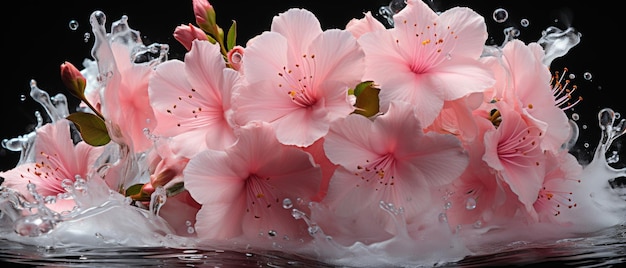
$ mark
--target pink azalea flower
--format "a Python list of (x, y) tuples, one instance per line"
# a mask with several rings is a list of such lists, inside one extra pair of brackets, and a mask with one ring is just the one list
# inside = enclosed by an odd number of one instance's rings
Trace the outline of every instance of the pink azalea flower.
[(496, 173), (499, 179), (510, 188), (527, 212), (531, 210), (544, 181), (546, 170), (546, 158), (540, 145), (542, 141), (543, 134), (539, 128), (534, 124), (533, 120), (524, 115), (517, 112), (510, 106), (502, 102), (497, 102), (496, 105), (501, 121), (495, 129), (488, 131), (484, 134), (484, 140), (485, 152), (483, 159)]
[[(354, 219), (365, 215), (369, 220), (362, 220), (365, 230), (380, 229), (393, 233), (394, 226), (390, 216), (379, 207), (379, 202), (391, 203), (396, 207), (402, 207), (408, 221), (415, 221), (426, 206), (426, 202), (430, 197), (430, 188), (449, 183), (458, 177), (465, 169), (469, 160), (458, 139), (453, 136), (434, 133), (423, 134), (416, 112), (412, 105), (404, 102), (392, 102), (386, 113), (377, 117), (373, 122), (364, 116), (353, 114), (344, 119), (333, 122), (324, 144), (329, 160), (341, 166), (331, 179), (327, 197), (322, 201), (338, 216)], [(358, 230), (353, 224), (349, 229)]]
[(309, 237), (305, 222), (296, 220), (291, 216), (291, 211), (282, 207), (285, 198), (295, 201), (299, 198), (309, 200), (318, 193), (320, 181), (322, 175), (320, 167), (314, 163), (311, 155), (296, 147), (279, 144), (270, 125), (265, 122), (253, 122), (240, 128), (237, 142), (223, 151), (213, 150), (203, 151), (191, 159), (184, 171), (184, 182), (192, 197), (202, 205), (196, 217), (196, 228), (199, 237), (203, 239), (228, 239), (243, 236), (249, 239), (259, 239), (259, 233), (267, 234), (274, 231), (279, 237), (288, 236), (290, 240)]
[[(1, 185), (17, 190), (29, 200), (34, 200), (27, 188), (28, 183), (35, 183), (37, 193), (45, 197), (66, 193), (62, 185), (63, 180), (75, 181), (77, 175), (87, 180), (93, 164), (103, 151), (103, 147), (93, 147), (81, 141), (74, 145), (70, 132), (69, 121), (64, 119), (53, 123), (49, 123), (36, 130), (36, 139), (34, 144), (35, 156), (35, 161), (31, 163), (25, 163), (5, 172), (0, 172), (0, 176), (5, 179)], [(48, 207), (58, 212), (71, 210), (75, 204), (72, 199), (57, 199), (57, 203), (49, 204)]]
[(185, 56), (185, 61), (171, 60), (157, 66), (155, 74), (150, 81), (149, 88), (150, 100), (153, 106), (158, 123), (152, 134), (173, 138), (172, 150), (176, 153), (189, 158), (205, 148), (222, 149), (236, 141), (232, 125), (229, 118), (232, 93), (237, 83), (238, 75), (236, 71), (225, 67), (225, 62), (220, 52), (219, 45), (205, 41), (195, 40), (191, 49)]
[(153, 73), (154, 67), (149, 64), (135, 64), (131, 60), (129, 47), (120, 43), (114, 42), (111, 45), (117, 70), (119, 74), (115, 79), (109, 80), (104, 90), (103, 109), (103, 114), (106, 120), (111, 121), (120, 131), (124, 135), (125, 143), (132, 145), (135, 152), (143, 152), (147, 150), (152, 146), (152, 141), (146, 136), (145, 129), (152, 129), (156, 124), (155, 116), (152, 109), (148, 95), (148, 81)]
[(253, 38), (247, 45), (243, 67), (247, 85), (242, 88), (233, 105), (236, 122), (241, 125), (254, 120), (261, 120), (271, 123), (275, 130), (278, 139), (281, 143), (304, 147), (312, 144), (327, 133), (330, 122), (338, 118), (344, 117), (352, 112), (354, 108), (348, 94), (348, 89), (354, 87), (361, 81), (363, 54), (354, 37), (348, 31), (335, 29), (323, 31), (317, 18), (309, 11), (301, 9), (291, 9), (273, 18), (271, 30)]
[[(473, 142), (464, 143), (470, 159), (468, 167), (460, 177), (449, 185), (442, 187), (440, 191), (444, 192), (445, 201), (444, 206), (445, 219), (452, 229), (459, 225), (468, 225), (474, 227), (496, 226), (500, 223), (510, 220), (517, 212), (520, 206), (518, 199), (504, 183), (499, 182), (497, 173), (483, 159), (485, 152), (485, 146), (484, 133), (494, 131), (493, 123), (481, 111), (477, 111), (472, 121), (476, 123), (477, 131), (476, 137)], [(433, 198), (441, 199), (437, 196)]]
[(563, 210), (571, 209), (575, 209), (577, 205), (575, 200), (582, 197), (574, 195), (572, 191), (573, 187), (580, 187), (580, 177), (583, 169), (576, 158), (565, 150), (562, 150), (556, 153), (547, 153), (547, 160), (546, 162), (547, 170), (543, 185), (539, 192), (537, 200), (533, 205), (535, 213), (531, 213), (534, 219), (541, 222), (559, 222), (565, 224), (572, 224), (572, 222), (563, 221), (558, 217)]
[(349, 21), (346, 25), (345, 29), (349, 31), (357, 38), (366, 33), (379, 30), (384, 30), (387, 28), (372, 15), (370, 11), (364, 13), (363, 18), (359, 19), (354, 18)]
[(427, 6), (423, 1), (409, 0), (406, 7), (394, 16), (394, 28), (388, 30), (371, 32), (360, 36), (359, 41), (366, 55), (365, 73), (363, 79), (375, 81), (382, 88), (379, 94), (381, 111), (386, 110), (392, 100), (400, 100), (408, 102), (416, 106), (421, 124), (425, 127), (429, 126), (438, 115), (443, 107), (444, 101), (454, 100), (475, 92), (481, 92), (494, 83), (493, 74), (479, 60), (488, 34), (483, 17), (468, 8), (458, 7), (449, 9), (439, 15)]
[(551, 82), (552, 75), (547, 67), (541, 62), (545, 55), (542, 47), (536, 43), (525, 44), (519, 40), (512, 40), (506, 44), (502, 51), (502, 57), (484, 57), (486, 63), (490, 65), (496, 75), (497, 82), (494, 89), (490, 90), (495, 99), (511, 103), (517, 109), (533, 120), (535, 125), (543, 132), (544, 136), (541, 146), (545, 150), (557, 151), (569, 138), (571, 130), (568, 117), (556, 103), (553, 94)]

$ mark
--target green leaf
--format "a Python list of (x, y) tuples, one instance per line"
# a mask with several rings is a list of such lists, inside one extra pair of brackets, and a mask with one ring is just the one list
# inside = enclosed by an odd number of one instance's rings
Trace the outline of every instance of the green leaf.
[(125, 196), (129, 196), (136, 195), (140, 193), (144, 184), (137, 184), (130, 186), (125, 192)]
[(356, 97), (355, 109), (354, 113), (360, 114), (369, 117), (374, 115), (379, 112), (379, 99), (378, 94), (380, 89), (376, 88), (372, 81), (366, 81), (358, 84), (354, 90), (354, 94)]
[(237, 32), (236, 34), (237, 28), (236, 22), (237, 21), (233, 20), (231, 26), (228, 31), (227, 38), (227, 50), (230, 51), (235, 45), (236, 47), (236, 40)]
[(101, 146), (105, 145), (110, 142), (110, 138), (104, 120), (96, 115), (91, 113), (80, 112), (76, 112), (67, 116), (67, 119), (73, 122), (76, 126), (81, 135), (83, 140), (88, 144), (94, 146)]

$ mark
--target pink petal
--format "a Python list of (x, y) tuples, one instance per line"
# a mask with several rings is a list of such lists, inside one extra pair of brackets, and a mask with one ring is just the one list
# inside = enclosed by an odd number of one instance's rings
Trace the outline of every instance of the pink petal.
[(293, 8), (274, 17), (271, 26), (271, 31), (278, 33), (285, 37), (288, 40), (291, 51), (298, 54), (293, 56), (299, 56), (300, 52), (306, 51), (308, 46), (322, 31), (319, 21), (312, 12), (304, 9)]

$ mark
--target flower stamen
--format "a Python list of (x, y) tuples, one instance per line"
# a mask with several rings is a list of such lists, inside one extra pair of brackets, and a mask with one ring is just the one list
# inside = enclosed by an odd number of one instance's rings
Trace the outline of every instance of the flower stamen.
[(565, 67), (561, 75), (559, 71), (555, 71), (552, 77), (550, 82), (552, 86), (552, 91), (555, 101), (555, 105), (560, 108), (564, 111), (570, 109), (579, 103), (583, 99), (580, 95), (573, 103), (572, 101), (572, 93), (577, 89), (577, 85), (573, 85), (569, 88), (571, 81), (568, 79), (563, 80), (565, 76), (568, 71)]
[[(315, 93), (314, 85), (315, 71), (316, 73), (315, 54), (309, 55), (304, 54), (302, 57), (305, 64), (297, 63), (294, 65), (295, 69), (290, 69), (283, 65), (282, 71), (277, 74), (286, 82), (289, 89), (287, 93), (293, 102), (299, 106), (304, 107), (309, 107), (313, 105), (317, 102), (317, 97)], [(277, 86), (282, 87), (282, 83)]]

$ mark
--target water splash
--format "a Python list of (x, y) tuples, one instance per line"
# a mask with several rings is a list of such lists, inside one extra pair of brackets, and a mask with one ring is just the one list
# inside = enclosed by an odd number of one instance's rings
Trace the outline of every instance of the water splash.
[(546, 30), (542, 31), (542, 36), (537, 42), (544, 48), (545, 52), (545, 56), (543, 62), (546, 66), (550, 66), (550, 65), (554, 59), (564, 56), (569, 50), (580, 42), (582, 34), (577, 31), (572, 27), (568, 27), (567, 29), (563, 30), (553, 26), (549, 26)]
[(378, 11), (378, 14), (382, 17), (384, 21), (382, 22), (388, 27), (393, 27), (394, 25), (393, 15), (394, 15), (401, 11), (406, 5), (406, 0), (391, 0), (388, 5), (384, 6), (381, 6)]

